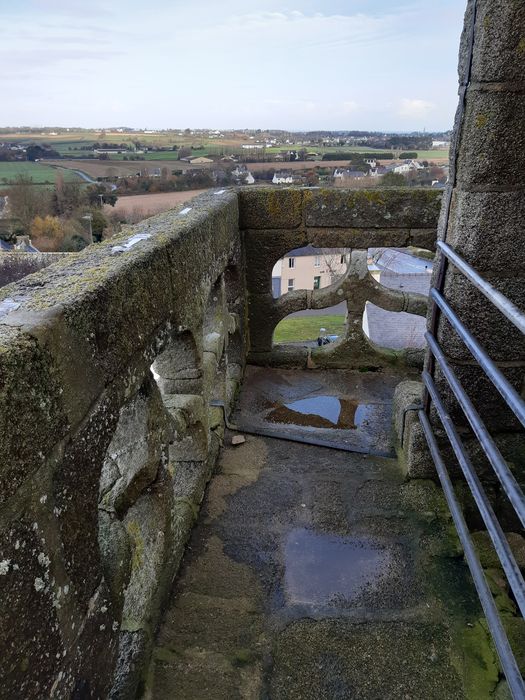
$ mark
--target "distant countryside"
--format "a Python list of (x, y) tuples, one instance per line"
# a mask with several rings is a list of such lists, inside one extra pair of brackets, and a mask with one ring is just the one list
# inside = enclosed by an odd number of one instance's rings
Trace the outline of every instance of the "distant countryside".
[(448, 153), (450, 133), (385, 134), (373, 132), (299, 132), (248, 130), (223, 131), (215, 130), (174, 129), (162, 131), (133, 129), (118, 127), (99, 130), (55, 128), (40, 129), (20, 128), (0, 128), (0, 238), (6, 246), (13, 245), (18, 235), (28, 236), (36, 248), (43, 251), (64, 251), (77, 250), (117, 233), (123, 223), (135, 223), (154, 214), (180, 205), (208, 188), (240, 185), (281, 187), (286, 185), (359, 188), (384, 187), (444, 187), (448, 177)]

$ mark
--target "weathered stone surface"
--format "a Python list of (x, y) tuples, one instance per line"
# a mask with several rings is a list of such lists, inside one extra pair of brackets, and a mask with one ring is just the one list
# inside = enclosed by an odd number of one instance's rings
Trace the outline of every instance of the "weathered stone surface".
[(32, 337), (0, 325), (0, 503), (14, 494), (23, 481), (43, 465), (46, 455), (58, 439), (65, 434), (67, 421), (63, 408), (60, 387), (55, 369), (48, 354), (40, 348)]
[(136, 697), (142, 682), (145, 662), (149, 656), (151, 645), (149, 634), (143, 630), (138, 630), (133, 632), (125, 631), (121, 633), (119, 641), (118, 657), (116, 665), (116, 671), (111, 690), (108, 696), (109, 700), (122, 700)]
[(81, 608), (86, 610), (93, 593), (100, 582), (102, 574), (98, 544), (98, 500), (101, 469), (104, 457), (117, 421), (118, 411), (116, 404), (118, 397), (105, 395), (101, 400), (79, 432), (72, 436), (65, 449), (63, 458), (57, 467), (53, 477), (53, 493), (54, 511), (64, 550), (65, 566), (74, 588), (74, 593)]
[(388, 228), (431, 228), (435, 228), (441, 202), (441, 193), (427, 189), (389, 189), (364, 191), (353, 190), (325, 189), (325, 190), (310, 190), (305, 197), (305, 207), (306, 225), (310, 227), (377, 228), (384, 229), (388, 221)]
[(407, 476), (412, 479), (428, 479), (437, 478), (435, 466), (429, 450), (422, 426), (418, 420), (413, 422), (408, 433), (407, 439), (404, 441), (405, 447), (404, 452), (400, 457), (406, 471)]
[(103, 572), (115, 610), (119, 613), (120, 620), (124, 601), (124, 593), (130, 577), (132, 556), (130, 538), (123, 524), (116, 516), (101, 509), (99, 513), (99, 531), (98, 538)]
[[(443, 295), (464, 324), (494, 361), (507, 363), (525, 360), (525, 339), (516, 327), (500, 312), (460, 273), (452, 270), (447, 275), (443, 291)], [(473, 361), (472, 355), (446, 318), (442, 318), (437, 336), (440, 344), (447, 356), (456, 361)], [(520, 308), (525, 308), (525, 277), (517, 277), (505, 278), (486, 274), (485, 279)]]
[(154, 381), (148, 377), (140, 388), (139, 393), (124, 405), (120, 410), (119, 419), (105, 458), (101, 476), (100, 491), (102, 508), (115, 509), (120, 514), (124, 513), (146, 487), (155, 480), (163, 455), (163, 446), (166, 442), (167, 419), (158, 388)]
[[(366, 249), (370, 247), (390, 246), (395, 247), (404, 247), (408, 245), (411, 239), (411, 234), (409, 228), (388, 228), (387, 221), (382, 221), (382, 228), (366, 227), (352, 227), (343, 212), (341, 222), (347, 221), (346, 226), (335, 226), (331, 225), (324, 227), (309, 227), (307, 231), (308, 243), (319, 248), (344, 247), (358, 249)], [(435, 229), (433, 233), (435, 239)]]
[[(462, 697), (461, 681), (450, 660), (450, 636), (445, 628), (435, 625), (412, 622), (380, 622), (350, 626), (341, 621), (317, 620), (310, 619), (296, 622), (288, 626), (278, 638), (274, 654), (271, 695), (276, 700), (300, 700), (335, 697), (352, 697), (355, 688), (361, 688), (361, 698), (395, 697), (425, 697), (431, 700)], [(404, 657), (401, 671), (397, 662), (399, 645), (404, 649)], [(370, 673), (370, 659), (374, 662), (374, 673)], [(299, 676), (297, 669), (304, 671)], [(420, 652), (427, 648), (426, 654)]]
[[(457, 170), (458, 184), (462, 189), (484, 191), (519, 190), (523, 188), (521, 173), (525, 165), (525, 136), (522, 126), (525, 121), (525, 101), (522, 94), (513, 92), (493, 91), (486, 87), (470, 88), (464, 119), (464, 132), (461, 140)], [(512, 134), (512, 138), (502, 138), (501, 134)]]
[[(472, 538), (475, 544), (481, 564), (483, 568), (500, 568), (501, 564), (497, 554), (494, 548), (488, 532), (484, 531), (472, 533)], [(521, 569), (525, 569), (525, 540), (522, 535), (515, 533), (506, 533), (507, 540), (518, 565)]]
[(202, 335), (190, 330), (187, 330), (170, 336), (163, 351), (157, 355), (152, 366), (155, 378), (163, 395), (179, 393), (190, 394), (199, 394), (202, 390)]
[(209, 444), (207, 430), (207, 410), (202, 396), (194, 395), (172, 395), (164, 396), (164, 404), (169, 414), (178, 420), (181, 415), (184, 422), (184, 428), (177, 433), (175, 439), (171, 441), (169, 452), (170, 461), (181, 461), (204, 460), (208, 452)]
[(239, 203), (240, 225), (241, 230), (246, 229), (293, 229), (301, 225), (302, 219), (303, 191), (297, 188), (256, 188), (252, 189), (242, 189), (239, 194)]
[[(486, 425), (497, 431), (506, 431), (518, 428), (519, 424), (517, 419), (487, 376), (478, 365), (467, 365), (451, 362), (450, 365)], [(437, 366), (434, 379), (438, 391), (444, 404), (456, 425), (468, 425), (467, 421), (446, 379)], [(500, 369), (505, 377), (518, 393), (522, 392), (523, 382), (523, 367), (501, 367)]]
[(202, 499), (206, 484), (211, 475), (210, 465), (205, 462), (177, 462), (172, 464), (173, 493), (176, 501), (181, 502), (185, 502), (196, 511)]
[(521, 274), (525, 267), (525, 247), (516, 243), (521, 239), (525, 217), (525, 199), (517, 196), (515, 192), (464, 192), (456, 189), (453, 197), (452, 214), (454, 225), (449, 228), (447, 242), (458, 254), (467, 259), (474, 268), (483, 275), (508, 277)]
[(170, 477), (164, 473), (158, 482), (145, 492), (129, 510), (123, 520), (131, 545), (132, 556), (130, 580), (125, 592), (122, 628), (128, 631), (135, 631), (139, 629), (151, 629), (158, 615), (160, 602), (165, 592), (162, 585), (165, 580), (165, 571), (173, 538), (172, 526), (170, 516), (173, 506), (173, 495)]
[(49, 697), (52, 684), (61, 667), (61, 660), (64, 649), (57, 622), (57, 611), (53, 604), (53, 594), (48, 566), (50, 552), (43, 547), (38, 531), (28, 519), (24, 518), (0, 534), (0, 597), (2, 608), (2, 623), (0, 627), (0, 644), (2, 651), (0, 658), (0, 675), (2, 679), (1, 695), (6, 698), (22, 697), (27, 698)]
[[(0, 401), (1, 405), (0, 478), (3, 499), (10, 499), (0, 512), (2, 531), (0, 570), (6, 673), (1, 673), (8, 696), (107, 697), (115, 663), (123, 606), (125, 624), (146, 630), (148, 640), (154, 632), (162, 600), (182, 556), (185, 543), (220, 444), (216, 434), (208, 435), (208, 397), (213, 387), (203, 387), (202, 346), (205, 319), (211, 319), (234, 338), (231, 374), (226, 351), (216, 371), (236, 382), (244, 364), (245, 299), (238, 219), (237, 194), (228, 192), (220, 196), (208, 195), (195, 202), (185, 217), (172, 212), (151, 219), (112, 240), (90, 248), (0, 291), (1, 299), (14, 299), (0, 320)], [(191, 430), (200, 423), (202, 452), (196, 478), (186, 484), (189, 497), (177, 497), (166, 461), (168, 442)], [(165, 408), (148, 369), (158, 353), (159, 383), (166, 400), (183, 385), (198, 397), (197, 416), (187, 402), (172, 407), (168, 434), (165, 430)], [(125, 670), (118, 666), (119, 682), (146, 661), (149, 647), (145, 644)], [(105, 459), (102, 492), (112, 497), (98, 510), (100, 477)], [(215, 287), (221, 284), (222, 303), (215, 305)], [(149, 239), (133, 239), (136, 232), (145, 233)]]
[(396, 438), (402, 448), (408, 437), (409, 432), (413, 423), (419, 421), (417, 410), (413, 409), (413, 406), (422, 405), (423, 386), (421, 382), (411, 380), (407, 380), (399, 383), (394, 392), (393, 407), (392, 411), (393, 415), (393, 425)]
[[(521, 82), (525, 73), (525, 46), (523, 42), (523, 28), (525, 24), (525, 9), (521, 3), (513, 0), (478, 0), (476, 34), (476, 49), (472, 69), (472, 81), (495, 82)], [(460, 53), (460, 77), (465, 77), (468, 61), (468, 34), (465, 30), (462, 39)], [(470, 0), (467, 15), (467, 21), (471, 18), (472, 4)]]
[(106, 697), (109, 691), (111, 676), (116, 660), (118, 645), (118, 623), (115, 619), (115, 611), (112, 607), (110, 595), (106, 585), (102, 583), (91, 598), (87, 614), (80, 629), (68, 651), (61, 660), (61, 670), (57, 676), (51, 690), (50, 697)]
[(296, 230), (248, 230), (244, 232), (244, 240), (248, 273), (246, 277), (246, 283), (251, 293), (266, 293), (271, 294), (271, 272), (275, 263), (289, 251), (307, 244), (307, 238), (304, 229)]

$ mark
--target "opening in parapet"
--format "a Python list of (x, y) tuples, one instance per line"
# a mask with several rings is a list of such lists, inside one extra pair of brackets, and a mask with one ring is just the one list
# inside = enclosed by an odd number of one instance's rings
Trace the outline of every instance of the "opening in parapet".
[(276, 326), (273, 336), (273, 344), (300, 344), (307, 347), (321, 347), (338, 341), (345, 334), (346, 312), (346, 302), (341, 302), (338, 306), (325, 309), (300, 311), (287, 316)]
[[(306, 297), (303, 307), (287, 315), (274, 329), (273, 344), (289, 343), (298, 343), (315, 346), (334, 342), (345, 333), (346, 305), (341, 291), (338, 297), (336, 290), (337, 285), (347, 272), (351, 250), (347, 248), (319, 248), (309, 245), (289, 252), (275, 264), (272, 274), (272, 291), (274, 298), (282, 297), (286, 294), (305, 290), (316, 293), (315, 308), (307, 308)], [(297, 300), (294, 305), (301, 306), (301, 301)]]
[(272, 292), (275, 299), (289, 292), (300, 290), (314, 290), (326, 288), (339, 280), (346, 272), (351, 252), (350, 248), (319, 248), (310, 245), (287, 252), (275, 265), (272, 272)]
[[(433, 266), (434, 253), (424, 249), (409, 247), (411, 248), (368, 248), (368, 269), (373, 278), (385, 288), (407, 293), (415, 293), (428, 296)], [(413, 349), (423, 349), (425, 345), (426, 318), (409, 313), (390, 311), (367, 301), (363, 315), (362, 329), (365, 335), (374, 345), (394, 350)]]

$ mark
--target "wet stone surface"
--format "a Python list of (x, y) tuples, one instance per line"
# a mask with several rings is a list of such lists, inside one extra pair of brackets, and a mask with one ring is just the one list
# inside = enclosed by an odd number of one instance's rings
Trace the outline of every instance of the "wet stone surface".
[(234, 420), (239, 427), (278, 436), (283, 435), (318, 439), (332, 443), (343, 444), (361, 451), (393, 456), (390, 427), (392, 414), (392, 398), (394, 389), (399, 380), (395, 374), (384, 372), (369, 372), (337, 371), (307, 372), (248, 367), (243, 391)]
[[(245, 444), (224, 448), (158, 635), (146, 686), (147, 698), (195, 700), (267, 699), (302, 700), (429, 698), (470, 698), (463, 688), (465, 658), (457, 640), (480, 616), (466, 568), (459, 556), (440, 493), (432, 482), (406, 482), (396, 460), (311, 446), (266, 437), (246, 436)], [(292, 404), (314, 388), (320, 396), (335, 396), (336, 373), (323, 385), (323, 376), (309, 372), (281, 373), (276, 386), (282, 387), (285, 373)], [(247, 395), (245, 386), (240, 406), (255, 406), (283, 401), (279, 391)], [(394, 376), (377, 378), (375, 398), (369, 384), (364, 402), (373, 404), (376, 397), (387, 403)], [(362, 377), (341, 372), (339, 397), (346, 396), (349, 383), (365, 385)], [(336, 415), (325, 412), (323, 417), (334, 422)], [(377, 439), (388, 441), (384, 431)]]
[(392, 549), (371, 538), (352, 538), (320, 533), (303, 528), (291, 531), (287, 537), (284, 549), (284, 581), (285, 599), (288, 604), (319, 605), (339, 605), (358, 600), (366, 590), (380, 585), (382, 580), (388, 576), (393, 563), (393, 554)]

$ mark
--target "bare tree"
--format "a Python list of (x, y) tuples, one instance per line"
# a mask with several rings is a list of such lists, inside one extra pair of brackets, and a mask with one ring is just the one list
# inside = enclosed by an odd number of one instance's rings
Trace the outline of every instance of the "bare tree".
[(326, 268), (330, 276), (330, 283), (332, 284), (344, 275), (347, 269), (351, 250), (350, 248), (343, 248), (328, 254), (324, 254), (322, 257)]
[(34, 184), (33, 179), (25, 175), (18, 175), (14, 180), (9, 190), (8, 197), (8, 205), (12, 217), (19, 219), (24, 232), (29, 233), (31, 223), (34, 218), (38, 216), (45, 216), (50, 213), (51, 204), (49, 192), (44, 188)]

